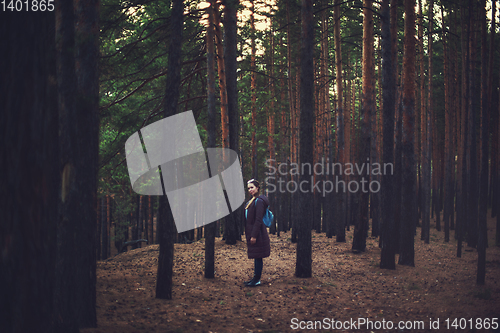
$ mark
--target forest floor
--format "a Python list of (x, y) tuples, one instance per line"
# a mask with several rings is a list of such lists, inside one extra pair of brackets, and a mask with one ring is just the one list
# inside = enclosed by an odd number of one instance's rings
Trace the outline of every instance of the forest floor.
[[(229, 247), (221, 238), (216, 239), (216, 271), (214, 279), (204, 279), (204, 239), (191, 244), (175, 244), (175, 253), (172, 300), (155, 299), (155, 290), (159, 245), (151, 245), (123, 253), (97, 264), (97, 306), (98, 328), (82, 329), (82, 333), (123, 332), (284, 332), (303, 331), (307, 328), (353, 332), (467, 332), (500, 331), (496, 330), (475, 329), (475, 325), (492, 323), (492, 318), (500, 318), (500, 247), (494, 246), (495, 220), (488, 218), (489, 245), (486, 264), (486, 285), (476, 286), (477, 251), (464, 246), (461, 259), (456, 256), (457, 244), (452, 230), (449, 243), (444, 243), (444, 232), (431, 229), (430, 245), (420, 240), (420, 227), (415, 238), (415, 267), (397, 265), (395, 270), (379, 269), (380, 253), (378, 239), (368, 238), (366, 252), (355, 254), (351, 252), (353, 227), (347, 234), (347, 243), (339, 243), (313, 231), (312, 278), (295, 278), (296, 245), (290, 242), (291, 233), (282, 233), (280, 238), (271, 235), (271, 257), (265, 259), (261, 286), (250, 288), (242, 284), (253, 275), (253, 260), (247, 259), (245, 242)], [(455, 329), (453, 323), (461, 325), (464, 330)]]

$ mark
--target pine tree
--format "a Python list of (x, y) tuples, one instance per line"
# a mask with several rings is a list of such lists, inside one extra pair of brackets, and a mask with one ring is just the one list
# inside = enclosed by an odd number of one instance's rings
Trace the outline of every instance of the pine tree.
[[(176, 114), (179, 97), (181, 60), (182, 35), (183, 27), (183, 0), (173, 0), (172, 4), (171, 19), (170, 23), (171, 41), (169, 49), (168, 69), (164, 113), (165, 118)], [(165, 195), (160, 202), (162, 208), (161, 219), (159, 222), (159, 238), (160, 248), (158, 262), (158, 269), (156, 289), (156, 298), (165, 299), (172, 299), (172, 279), (173, 269), (174, 243), (176, 236), (176, 231), (173, 216)]]
[(403, 167), (401, 219), (400, 238), (400, 249), (399, 264), (403, 265), (414, 266), (414, 234), (417, 216), (415, 195), (416, 191), (416, 168), (414, 151), (415, 115), (415, 6), (415, 0), (405, 0), (405, 24), (404, 47), (403, 72), (403, 124), (404, 128), (402, 145), (403, 155)]
[[(395, 85), (393, 71), (391, 47), (390, 15), (389, 4), (390, 0), (384, 0), (382, 3), (381, 17), (382, 25), (382, 80), (383, 84), (382, 88), (383, 100), (383, 155), (382, 160), (383, 164), (388, 163), (393, 163), (394, 149), (394, 121), (395, 101), (393, 97), (395, 94)], [(393, 191), (393, 174), (384, 174), (382, 178), (382, 206), (381, 245), (381, 255), (380, 268), (395, 269), (396, 237), (394, 222)]]
[[(300, 91), (300, 160), (301, 164), (309, 163), (309, 165), (313, 166), (313, 127), (314, 105), (314, 79), (313, 56), (314, 35), (313, 4), (313, 0), (302, 0), (302, 5), (301, 14), (302, 20), (300, 76), (301, 80)], [(295, 276), (300, 277), (312, 277), (312, 255), (311, 232), (311, 220), (313, 205), (312, 193), (305, 191), (304, 193), (300, 193), (299, 214), (296, 227), (298, 236), (296, 265)], [(301, 181), (311, 182), (312, 170), (305, 169), (300, 176)]]
[[(364, 0), (363, 5), (363, 96), (361, 116), (360, 163), (370, 163), (371, 137), (371, 122), (375, 112), (374, 71), (374, 32), (373, 13), (372, 9), (373, 3), (371, 0)], [(360, 218), (355, 225), (352, 248), (352, 252), (362, 252), (366, 250), (366, 238), (368, 233), (369, 213), (369, 191), (361, 191), (360, 210)], [(359, 175), (361, 181), (370, 181), (370, 174)]]

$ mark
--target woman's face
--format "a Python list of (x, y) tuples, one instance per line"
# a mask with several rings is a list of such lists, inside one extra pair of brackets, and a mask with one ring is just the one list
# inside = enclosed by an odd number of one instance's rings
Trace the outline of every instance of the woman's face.
[(248, 183), (247, 186), (248, 191), (251, 196), (255, 196), (256, 193), (257, 195), (258, 189), (253, 183)]

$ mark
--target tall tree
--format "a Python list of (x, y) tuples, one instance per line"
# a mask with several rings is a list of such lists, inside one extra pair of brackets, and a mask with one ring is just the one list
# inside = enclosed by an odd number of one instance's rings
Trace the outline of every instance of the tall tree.
[(404, 265), (414, 266), (414, 234), (415, 222), (417, 217), (415, 196), (416, 186), (416, 168), (414, 151), (415, 115), (415, 0), (404, 0), (405, 14), (404, 47), (403, 70), (403, 124), (404, 128), (402, 145), (403, 155), (402, 207), (401, 212), (400, 243), (400, 249), (399, 264)]
[[(268, 33), (269, 37), (269, 55), (268, 64), (270, 93), (270, 103), (269, 107), (267, 111), (267, 121), (268, 143), (268, 151), (269, 155), (270, 165), (274, 168), (276, 164), (275, 161), (275, 145), (274, 141), (275, 125), (275, 97), (276, 91), (274, 81), (274, 49), (275, 45), (274, 40), (274, 33), (272, 30), (272, 21), (271, 26)], [(270, 206), (274, 207), (275, 199), (275, 193), (269, 193)], [(274, 234), (276, 231), (276, 221), (273, 222), (270, 228), (270, 232)]]
[(426, 235), (425, 234), (427, 222), (425, 219), (425, 204), (428, 200), (426, 190), (426, 184), (428, 177), (423, 175), (425, 174), (424, 165), (424, 160), (427, 159), (426, 132), (427, 119), (426, 115), (425, 80), (424, 57), (424, 36), (423, 29), (424, 31), (422, 4), (422, 0), (418, 0), (418, 14), (417, 18), (418, 32), (418, 49), (417, 49), (419, 69), (419, 88), (418, 88), (420, 100), (419, 118), (420, 124), (418, 146), (418, 151), (419, 155), (417, 168), (420, 168), (418, 184), (419, 215), (422, 219), (421, 239), (424, 240)]
[[(227, 108), (229, 128), (229, 148), (239, 153), (239, 129), (238, 92), (237, 69), (237, 12), (238, 0), (224, 0), (224, 57), (226, 81), (227, 93)], [(241, 239), (238, 227), (242, 218), (243, 207), (241, 206), (231, 214), (231, 219), (226, 218), (226, 244), (236, 244), (236, 240)]]
[(479, 201), (478, 224), (479, 228), (478, 241), (478, 256), (477, 279), (477, 285), (485, 285), (486, 265), (487, 229), (488, 188), (488, 171), (489, 129), (489, 104), (487, 91), (488, 91), (487, 83), (488, 79), (487, 52), (487, 35), (486, 0), (481, 0), (480, 12), (481, 32), (481, 77), (482, 87), (481, 94), (482, 94), (480, 138), (481, 148), (479, 195)]
[(451, 103), (450, 98), (452, 86), (450, 88), (450, 75), (448, 55), (448, 46), (445, 25), (444, 9), (441, 5), (441, 19), (443, 27), (442, 31), (443, 49), (445, 97), (445, 159), (444, 202), (444, 212), (443, 217), (445, 236), (445, 242), (449, 242), (450, 221), (452, 217), (453, 203), (453, 178), (452, 171), (454, 170), (453, 165), (455, 155), (454, 152), (454, 147), (452, 144), (453, 124), (452, 119), (452, 111), (450, 105)]
[[(170, 19), (170, 31), (171, 37), (169, 49), (167, 80), (165, 99), (164, 114), (165, 118), (176, 114), (181, 80), (181, 57), (183, 22), (183, 14), (184, 6), (182, 0), (173, 0)], [(156, 298), (165, 299), (172, 299), (172, 283), (173, 265), (175, 233), (176, 231), (172, 212), (167, 200), (166, 196), (162, 196), (160, 203), (162, 207), (161, 219), (159, 222), (159, 239), (160, 249), (159, 253), (156, 292)]]
[(467, 119), (468, 133), (467, 140), (469, 148), (467, 152), (468, 177), (469, 177), (468, 187), (467, 214), (467, 245), (474, 248), (477, 246), (478, 236), (478, 178), (477, 155), (477, 134), (476, 129), (477, 119), (476, 115), (479, 109), (479, 86), (476, 81), (477, 55), (477, 37), (476, 25), (477, 6), (475, 1), (471, 0), (469, 2), (470, 23), (469, 48), (470, 52), (469, 86), (468, 121)]
[(257, 124), (257, 116), (256, 109), (257, 95), (256, 88), (257, 90), (256, 71), (256, 45), (255, 10), (255, 5), (254, 0), (250, 0), (251, 7), (250, 12), (251, 46), (250, 70), (251, 80), (251, 123), (252, 127), (251, 140), (251, 156), (252, 174), (252, 178), (257, 179), (258, 177), (257, 150), (257, 140), (256, 136)]
[(74, 331), (78, 327), (96, 327), (96, 282), (95, 231), (97, 214), (96, 209), (98, 150), (98, 74), (97, 66), (98, 52), (98, 1), (86, 2), (72, 1), (56, 6), (57, 66), (59, 97), (59, 119), (60, 165), (63, 188), (61, 195), (58, 231), (58, 255), (56, 284), (61, 287), (56, 289), (54, 302), (57, 314), (57, 329), (63, 331)]
[[(301, 68), (300, 75), (301, 80), (300, 89), (300, 163), (308, 163), (311, 167), (313, 164), (313, 145), (314, 85), (313, 51), (314, 41), (313, 0), (302, 0), (301, 16), (302, 20), (301, 47), (301, 60), (300, 64)], [(306, 191), (300, 194), (299, 209), (300, 213), (296, 225), (298, 235), (296, 265), (295, 275), (298, 277), (312, 277), (312, 255), (311, 232), (311, 220), (313, 205), (312, 193)], [(311, 182), (312, 170), (305, 168), (300, 177), (301, 181)]]
[[(424, 137), (423, 133), (425, 129), (422, 125), (425, 118), (423, 116), (425, 108), (424, 80), (424, 59), (423, 32), (424, 28), (422, 6), (422, 0), (418, 0), (417, 29), (418, 42), (417, 45), (417, 61), (419, 76), (418, 96), (420, 101), (419, 105), (416, 105), (416, 114), (417, 118), (416, 120), (418, 129), (416, 135), (417, 146), (416, 147), (417, 158), (418, 196), (418, 209), (419, 219), (424, 217), (422, 216), (423, 208), (422, 206), (423, 202), (423, 184), (422, 175), (423, 171), (422, 164), (422, 157)], [(422, 227), (421, 239), (423, 240), (425, 235)]]
[[(321, 118), (322, 134), (323, 145), (322, 150), (323, 151), (322, 158), (329, 162), (333, 160), (330, 158), (331, 142), (331, 125), (332, 119), (331, 114), (330, 91), (329, 68), (329, 41), (328, 37), (329, 33), (329, 11), (324, 10), (321, 15), (322, 20), (321, 59), (322, 95), (321, 104), (323, 104), (323, 110)], [(330, 204), (331, 195), (328, 193), (321, 198), (321, 202), (322, 206), (319, 213), (322, 214), (322, 230), (324, 231), (328, 230), (330, 224), (332, 208)], [(322, 176), (325, 181), (332, 178), (330, 174)], [(327, 6), (330, 2), (327, 0), (321, 2), (323, 6)], [(349, 108), (344, 108), (346, 115), (349, 115)], [(348, 136), (346, 137), (345, 142), (349, 142)], [(345, 130), (345, 134), (348, 135), (349, 131)]]
[[(498, 207), (500, 204), (500, 169), (497, 169), (496, 172), (496, 183), (495, 185), (497, 189), (496, 202), (494, 200), (493, 205), (497, 207)], [(496, 126), (497, 137), (493, 136), (493, 138), (492, 139), (496, 141), (497, 147), (500, 147), (500, 135), (497, 134), (500, 130), (500, 103), (499, 103), (497, 111), (497, 120), (493, 126)], [(500, 208), (497, 208), (496, 219), (497, 217), (496, 225), (495, 242), (497, 246), (500, 246), (500, 211), (497, 210)], [(497, 157), (497, 163), (500, 163), (498, 156)]]
[[(289, 144), (287, 148), (289, 148), (287, 163), (289, 165), (297, 162), (295, 152), (297, 132), (296, 132), (297, 104), (295, 98), (294, 79), (295, 73), (293, 69), (292, 47), (293, 49), (292, 28), (293, 26), (290, 15), (292, 0), (286, 0), (286, 10), (287, 42), (286, 40), (287, 48), (287, 97), (289, 108), (289, 118), (287, 120), (289, 132), (288, 139)], [(297, 216), (294, 211), (296, 207), (295, 203), (296, 199), (295, 193), (288, 192), (286, 195), (286, 211), (289, 228), (292, 228), (292, 242), (296, 242), (297, 229), (294, 225)], [(286, 173), (286, 182), (298, 180), (289, 172)]]
[[(493, 66), (493, 61), (495, 57), (495, 52), (490, 51), (489, 56), (489, 74), (487, 88), (488, 86), (488, 98), (490, 101), (490, 123), (492, 135), (491, 136), (491, 149), (490, 178), (490, 194), (492, 202), (491, 217), (497, 216), (498, 212), (498, 207), (495, 203), (496, 198), (499, 194), (497, 184), (498, 175), (499, 169), (498, 165), (499, 161), (499, 147), (498, 143), (499, 135), (499, 130), (498, 121), (500, 114), (498, 108), (494, 107), (492, 102), (493, 94), (493, 79), (494, 75)], [(495, 50), (496, 24), (495, 25), (496, 9), (496, 1), (492, 1), (492, 14), (490, 36), (490, 50)]]
[(222, 36), (222, 32), (220, 22), (220, 17), (221, 13), (219, 9), (219, 4), (216, 0), (215, 2), (210, 2), (211, 6), (213, 6), (213, 17), (215, 38), (215, 42), (217, 53), (217, 67), (219, 83), (220, 102), (221, 110), (221, 121), (222, 143), (222, 148), (229, 148), (229, 124), (227, 108), (227, 89), (224, 58), (223, 56), (224, 52)]
[(0, 28), (5, 35), (0, 42), (0, 86), (2, 93), (0, 97), (0, 127), (3, 137), (8, 140), (0, 151), (0, 181), (1, 195), (0, 204), (3, 214), (0, 220), (0, 247), (3, 251), (0, 263), (0, 314), (1, 330), (7, 332), (54, 332), (53, 301), (53, 292), (55, 285), (56, 222), (58, 218), (58, 192), (61, 187), (60, 179), (57, 98), (56, 92), (55, 41), (55, 12), (36, 12), (1, 13)]
[[(390, 0), (383, 0), (381, 12), (382, 34), (382, 72), (383, 116), (383, 154), (382, 161), (384, 165), (387, 163), (393, 164), (394, 152), (394, 140), (395, 84), (393, 72), (391, 45), (390, 14), (389, 4)], [(394, 222), (393, 189), (393, 175), (392, 174), (384, 174), (382, 178), (382, 213), (381, 238), (381, 255), (380, 268), (395, 269), (396, 237)]]
[[(216, 107), (215, 103), (216, 99), (215, 94), (215, 75), (214, 28), (214, 14), (215, 0), (211, 0), (210, 5), (207, 9), (209, 15), (208, 20), (206, 37), (207, 41), (207, 93), (208, 115), (207, 131), (208, 137), (207, 148), (215, 148), (216, 144)], [(205, 270), (204, 274), (205, 278), (214, 278), (215, 266), (215, 233), (216, 223), (214, 222), (205, 226)]]
[[(398, 87), (395, 96), (395, 121), (394, 168), (394, 208), (395, 230), (397, 237), (395, 238), (396, 244), (396, 250), (399, 254), (399, 237), (401, 220), (401, 216), (402, 170), (402, 160), (401, 141), (402, 131), (401, 114), (402, 110), (401, 103), (401, 89)], [(393, 66), (393, 73), (395, 85), (398, 86), (397, 81), (399, 77), (398, 72), (398, 51), (398, 9), (398, 0), (391, 0), (391, 6), (390, 10), (391, 14), (391, 38), (392, 42), (391, 47), (391, 51), (392, 59), (396, 60), (392, 62)]]
[(434, 80), (433, 67), (433, 60), (434, 54), (433, 43), (434, 3), (432, 0), (429, 3), (429, 28), (428, 39), (429, 43), (428, 48), (429, 52), (428, 61), (428, 77), (429, 81), (428, 88), (428, 112), (430, 113), (431, 121), (427, 129), (429, 136), (430, 134), (431, 156), (430, 162), (431, 164), (431, 190), (431, 217), (435, 214), (436, 230), (441, 231), (440, 214), (440, 202), (439, 198), (440, 174), (441, 155), (439, 150), (438, 133), (436, 123), (437, 116), (434, 107), (434, 89), (433, 84)]
[(56, 43), (59, 114), (59, 143), (61, 179), (62, 189), (60, 197), (57, 231), (57, 254), (55, 283), (59, 287), (54, 290), (54, 305), (56, 316), (56, 326), (58, 331), (78, 332), (77, 312), (73, 305), (77, 303), (75, 283), (76, 279), (75, 245), (78, 221), (80, 217), (78, 208), (79, 190), (76, 177), (79, 170), (76, 165), (78, 157), (76, 149), (78, 138), (78, 128), (75, 111), (76, 105), (75, 97), (76, 93), (75, 51), (75, 18), (72, 0), (57, 4), (56, 11)]
[[(224, 54), (221, 28), (220, 23), (220, 17), (221, 13), (219, 9), (219, 2), (210, 2), (214, 7), (215, 42), (217, 51), (217, 67), (219, 83), (220, 102), (221, 110), (221, 116), (222, 148), (229, 148), (229, 121), (227, 109), (227, 89), (225, 69), (225, 64), (223, 54)], [(225, 226), (229, 225), (234, 237), (234, 224), (231, 219), (232, 215), (222, 219), (217, 223), (223, 223), (224, 227), (224, 237), (227, 241), (228, 228)], [(228, 157), (227, 154), (223, 151), (223, 158), (225, 161)], [(217, 228), (217, 233), (220, 231)], [(235, 239), (233, 243), (235, 243)]]
[[(374, 34), (373, 11), (373, 2), (370, 0), (364, 0), (363, 5), (363, 97), (361, 115), (361, 133), (359, 162), (364, 163), (370, 162), (371, 139), (371, 123), (375, 108), (374, 75)], [(368, 230), (369, 216), (369, 190), (361, 191), (360, 210), (360, 217), (355, 226), (352, 248), (353, 252), (362, 252), (366, 250), (366, 239)], [(367, 174), (359, 175), (362, 181), (370, 181), (370, 176), (368, 172)]]
[[(431, 188), (433, 183), (431, 180), (435, 179), (437, 172), (436, 168), (432, 169), (431, 166), (432, 162), (433, 138), (433, 124), (432, 120), (433, 110), (433, 70), (432, 72), (433, 46), (432, 32), (433, 24), (433, 0), (429, 1), (429, 11), (428, 9), (429, 21), (428, 48), (428, 79), (429, 77), (427, 100), (427, 106), (423, 106), (422, 125), (425, 129), (423, 132), (425, 136), (422, 152), (422, 171), (423, 181), (422, 196), (423, 200), (422, 207), (423, 212), (422, 217), (422, 238), (427, 245), (430, 240), (431, 196)], [(424, 95), (424, 90), (422, 89), (422, 95)], [(420, 74), (423, 78), (423, 73)], [(435, 193), (435, 189), (432, 193)]]
[[(497, 217), (496, 228), (495, 241), (497, 246), (499, 246), (500, 244), (500, 212), (497, 211), (496, 219)], [(496, 203), (497, 207), (500, 205), (500, 193), (497, 193), (500, 189), (500, 170), (497, 170), (497, 182), (496, 180), (497, 192)], [(499, 102), (499, 107), (498, 114), (499, 112), (498, 123), (497, 125), (498, 127), (497, 131), (500, 130), (500, 104)], [(499, 135), (497, 139), (497, 143), (500, 147), (500, 136)]]
[[(462, 2), (460, 7), (461, 13), (461, 49), (462, 59), (461, 106), (461, 114), (460, 125), (461, 131), (459, 149), (459, 178), (457, 195), (457, 205), (459, 210), (457, 214), (457, 257), (461, 257), (463, 236), (466, 229), (468, 206), (468, 172), (467, 168), (468, 134), (468, 129), (467, 122), (469, 91), (468, 87), (469, 63), (470, 61), (468, 43), (470, 31), (470, 19), (466, 20), (466, 15), (467, 9)], [(469, 11), (468, 16), (472, 15)]]
[[(343, 78), (341, 45), (340, 22), (340, 0), (335, 0), (334, 13), (334, 26), (335, 48), (336, 85), (337, 89), (337, 108), (336, 112), (337, 124), (336, 130), (337, 138), (337, 162), (344, 166), (346, 162), (345, 157), (345, 135), (344, 130), (345, 126), (344, 122), (343, 95)], [(343, 190), (337, 189), (336, 197), (337, 201), (336, 210), (336, 242), (345, 242), (345, 211), (346, 205), (345, 201), (347, 189), (341, 189)], [(344, 178), (344, 175), (336, 175), (340, 178)]]
[[(290, 140), (290, 128), (291, 127), (287, 126), (288, 122), (287, 113), (288, 115), (289, 108), (282, 106), (281, 110), (280, 125), (280, 164), (287, 165), (287, 170), (288, 168), (289, 160), (286, 154), (289, 150)], [(288, 231), (291, 226), (291, 220), (290, 216), (291, 212), (290, 205), (291, 199), (290, 201), (291, 196), (289, 192), (285, 190), (285, 193), (281, 194), (281, 202), (279, 215), (278, 219), (278, 223), (280, 223), (284, 232)], [(289, 178), (289, 172), (284, 172), (279, 174), (279, 181), (286, 182)], [(284, 101), (285, 99), (285, 92), (283, 88), (282, 90), (281, 96)], [(282, 86), (285, 87), (286, 85), (285, 83), (286, 81), (283, 74), (282, 82)]]
[(76, 109), (79, 139), (77, 147), (79, 158), (77, 181), (79, 192), (79, 209), (80, 219), (78, 219), (77, 232), (78, 236), (76, 245), (77, 261), (77, 299), (79, 303), (77, 310), (79, 327), (96, 327), (97, 323), (96, 308), (96, 259), (95, 248), (96, 240), (95, 231), (97, 215), (96, 208), (98, 156), (98, 129), (99, 123), (98, 116), (99, 94), (98, 62), (99, 56), (99, 0), (75, 0), (74, 5), (76, 16), (76, 26), (75, 37), (77, 93), (76, 98)]

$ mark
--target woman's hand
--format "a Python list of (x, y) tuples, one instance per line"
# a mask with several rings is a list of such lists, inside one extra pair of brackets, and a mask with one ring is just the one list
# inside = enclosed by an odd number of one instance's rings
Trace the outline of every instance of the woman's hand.
[(250, 245), (251, 243), (252, 245), (256, 243), (256, 238), (255, 237), (251, 237), (250, 241)]

